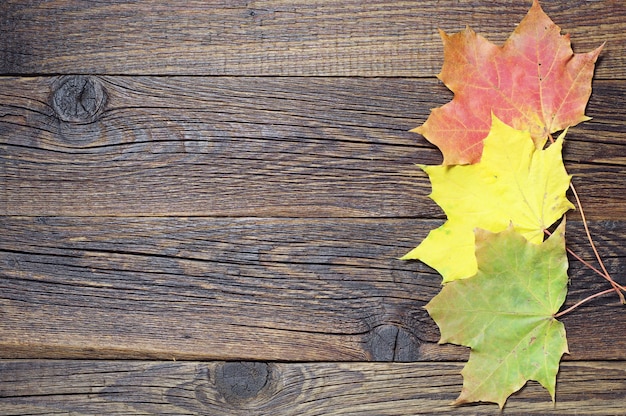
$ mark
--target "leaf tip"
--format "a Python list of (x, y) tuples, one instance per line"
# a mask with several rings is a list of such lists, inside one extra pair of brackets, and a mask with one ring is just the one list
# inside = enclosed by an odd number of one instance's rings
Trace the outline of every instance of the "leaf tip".
[(419, 249), (418, 251), (419, 246), (417, 246), (399, 258), (399, 260), (405, 261), (410, 260), (419, 260), (420, 258)]
[(605, 40), (603, 43), (594, 50), (589, 53), (593, 56), (593, 61), (594, 63), (597, 59), (599, 55), (606, 45), (607, 43)]
[(532, 3), (531, 9), (533, 8), (537, 8), (541, 9), (541, 7), (538, 0), (533, 0), (533, 5)]
[(458, 407), (464, 404), (466, 404), (470, 402), (466, 400), (460, 398), (460, 395), (459, 398), (455, 399), (454, 401), (450, 402), (450, 405), (453, 406)]
[(458, 407), (466, 404), (478, 402), (487, 402), (496, 403), (501, 411), (502, 411), (506, 403), (508, 396), (503, 399), (483, 400), (468, 398), (469, 393), (463, 389), (459, 397), (452, 402), (451, 403), (452, 406)]

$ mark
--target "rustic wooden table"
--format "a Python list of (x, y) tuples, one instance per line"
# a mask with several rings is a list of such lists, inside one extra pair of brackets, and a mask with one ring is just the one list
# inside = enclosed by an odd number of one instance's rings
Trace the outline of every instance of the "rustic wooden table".
[[(438, 164), (440, 153), (410, 129), (424, 122), (431, 108), (447, 102), (452, 96), (436, 78), (443, 59), (437, 27), (453, 33), (468, 25), (500, 44), (530, 8), (530, 1), (481, 0), (443, 1), (282, 0), (270, 1), (2, 1), (0, 7), (0, 415), (99, 414), (330, 415), (499, 414), (496, 404), (450, 407), (463, 382), (459, 372), (469, 353), (465, 348), (438, 344), (438, 329), (422, 307), (439, 291), (440, 277), (423, 264), (396, 260), (445, 218), (428, 196), (430, 183), (415, 163)], [(575, 51), (588, 51), (606, 41), (594, 78), (594, 91), (587, 112), (594, 119), (571, 129), (564, 154), (610, 272), (626, 284), (626, 115), (626, 4), (619, 0), (542, 1), (545, 12), (573, 38)], [(534, 381), (509, 399), (503, 414), (626, 414), (626, 311), (615, 296), (604, 296), (564, 317), (571, 354), (565, 357), (558, 378), (556, 406)], [(568, 306), (608, 284), (573, 261)], [(571, 213), (568, 224), (569, 245), (587, 259), (594, 258), (584, 238), (579, 214)]]

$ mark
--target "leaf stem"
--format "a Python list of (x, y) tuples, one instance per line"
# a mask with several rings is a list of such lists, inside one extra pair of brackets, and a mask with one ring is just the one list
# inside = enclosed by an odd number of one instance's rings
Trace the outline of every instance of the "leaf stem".
[[(573, 194), (582, 219), (583, 224), (587, 238), (598, 262), (603, 272), (601, 272), (578, 256), (569, 249), (566, 250), (586, 266), (598, 273), (608, 281), (613, 288), (609, 291), (615, 291), (618, 295), (622, 304), (626, 304), (626, 299), (621, 291), (626, 292), (626, 288), (625, 288), (613, 280), (605, 266), (592, 238), (580, 199), (576, 190), (572, 182), (571, 181), (569, 186)], [(550, 133), (548, 137), (551, 143), (554, 143), (554, 138)], [(546, 230), (547, 234), (551, 234)]]
[[(571, 255), (577, 260), (581, 262), (581, 263), (601, 276), (608, 281), (614, 283), (613, 287), (617, 286), (620, 289), (626, 292), (626, 287), (622, 286), (616, 282), (611, 280), (609, 275), (608, 276), (603, 272), (595, 267), (587, 261), (585, 260), (568, 247), (566, 247), (566, 251)], [(543, 231), (548, 235), (553, 234), (547, 230)], [(613, 290), (615, 289), (610, 289)]]
[(614, 289), (608, 289), (590, 296), (578, 302), (572, 306), (565, 310), (553, 315), (554, 318), (558, 318), (572, 311), (580, 306), (585, 303), (592, 300), (593, 299), (610, 293), (614, 291)]
[(599, 264), (603, 272), (603, 276), (612, 286), (615, 291), (618, 295), (622, 304), (626, 304), (626, 300), (623, 293), (620, 291), (622, 290), (626, 291), (623, 287), (613, 280), (605, 266), (603, 262), (601, 257), (598, 252), (589, 230), (588, 225), (581, 202), (577, 192), (573, 184), (570, 181), (570, 189), (571, 189), (577, 204), (580, 213), (587, 238)]
[(610, 280), (610, 276), (605, 275), (604, 273), (596, 268), (588, 262), (583, 259), (570, 249), (566, 248), (567, 252), (573, 256), (573, 257), (592, 270), (604, 278), (608, 281), (615, 283), (611, 285), (614, 287), (613, 291), (615, 288), (615, 286), (620, 289), (626, 292), (626, 288), (617, 283), (617, 282)]

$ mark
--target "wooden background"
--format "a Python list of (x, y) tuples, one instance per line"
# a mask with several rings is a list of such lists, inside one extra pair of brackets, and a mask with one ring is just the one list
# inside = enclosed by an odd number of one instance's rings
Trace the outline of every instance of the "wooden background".
[[(449, 407), (460, 391), (466, 348), (437, 344), (439, 331), (422, 307), (440, 288), (440, 277), (421, 263), (396, 260), (446, 218), (428, 196), (430, 183), (415, 163), (439, 164), (440, 152), (410, 129), (424, 122), (431, 108), (447, 102), (452, 94), (435, 78), (443, 59), (437, 27), (453, 33), (468, 25), (500, 44), (530, 8), (530, 1), (481, 0), (413, 1), (352, 0), (228, 1), (2, 1), (0, 9), (0, 415), (99, 414), (326, 415), (499, 414), (496, 404)], [(626, 181), (626, 4), (620, 0), (542, 1), (544, 9), (573, 39), (575, 51), (585, 52), (607, 41), (598, 64), (588, 112), (594, 119), (569, 130), (564, 161), (576, 184), (607, 267), (617, 280), (626, 284), (626, 205), (623, 198)], [(556, 406), (535, 381), (510, 398), (503, 414), (626, 414), (626, 312), (614, 294), (596, 299), (563, 318), (572, 354), (565, 357), (558, 379)], [(573, 260), (568, 305), (609, 285)], [(586, 259), (594, 258), (583, 237), (579, 213), (571, 213), (568, 224), (568, 244)]]

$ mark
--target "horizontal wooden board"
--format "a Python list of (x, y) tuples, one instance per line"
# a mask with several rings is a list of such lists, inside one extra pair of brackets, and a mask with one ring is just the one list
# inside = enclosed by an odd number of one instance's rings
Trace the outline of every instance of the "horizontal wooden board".
[[(438, 1), (322, 0), (188, 1), (139, 1), (91, 2), (72, 0), (53, 5), (46, 1), (4, 0), (0, 5), (0, 74), (38, 74), (85, 73), (97, 74), (212, 75), (434, 76), (439, 70), (442, 60), (442, 44), (436, 28), (452, 32), (460, 31), (468, 25), (495, 42), (502, 43), (528, 11), (531, 1), (490, 0)], [(618, 79), (626, 77), (626, 35), (623, 24), (626, 19), (626, 6), (623, 1), (545, 0), (541, 2), (548, 15), (567, 32), (571, 32), (576, 51), (586, 52), (607, 41), (608, 46), (598, 67), (598, 77)]]
[(626, 362), (589, 362), (563, 363), (557, 381), (556, 404), (551, 403), (549, 394), (534, 381), (510, 398), (501, 414), (496, 405), (487, 403), (456, 407), (450, 405), (462, 388), (461, 363), (314, 363), (210, 362), (98, 361), (0, 360), (0, 415), (99, 414), (116, 415), (173, 414), (244, 415), (369, 415), (373, 416), (431, 414), (454, 415), (498, 414), (509, 415), (624, 415), (623, 401), (626, 396)]
[[(3, 236), (0, 242), (0, 355), (5, 358), (129, 358), (309, 361), (367, 360), (384, 361), (457, 360), (467, 358), (466, 348), (436, 344), (439, 336), (437, 327), (422, 307), (439, 291), (441, 278), (421, 263), (396, 260), (416, 244), (440, 221), (401, 219), (121, 218), (59, 217), (0, 217)], [(617, 297), (606, 295), (563, 317), (568, 334), (571, 354), (566, 359), (626, 359), (626, 339), (620, 335), (626, 319)], [(625, 275), (623, 246), (626, 239), (626, 222), (594, 222), (592, 229), (609, 268), (618, 280)], [(570, 268), (571, 284), (567, 305), (608, 287), (607, 283), (575, 261)], [(570, 220), (568, 233), (571, 248), (587, 259), (593, 258), (582, 234), (581, 224)]]
[[(407, 131), (425, 121), (431, 109), (451, 99), (445, 87), (433, 79), (272, 78), (118, 77), (99, 77), (0, 78), (0, 185), (2, 189), (0, 214), (41, 216), (52, 215), (160, 216), (171, 215), (290, 217), (402, 217), (443, 218), (440, 210), (428, 197), (430, 183), (415, 163), (438, 164), (441, 160), (440, 152), (418, 135)], [(626, 81), (597, 81), (587, 113), (594, 119), (569, 130), (565, 152), (566, 166), (574, 178), (590, 219), (626, 219), (626, 207), (623, 203), (623, 185), (626, 180), (626, 133), (620, 108), (626, 92)]]

